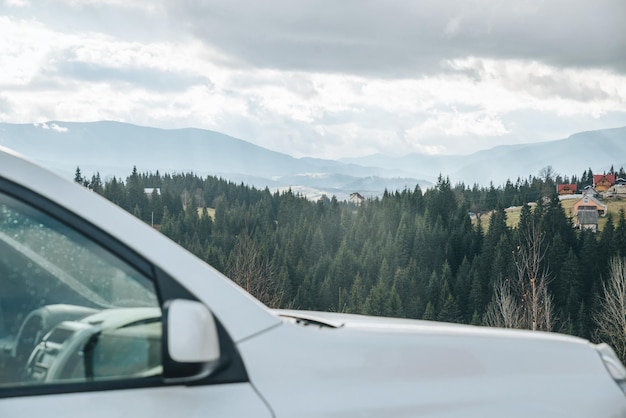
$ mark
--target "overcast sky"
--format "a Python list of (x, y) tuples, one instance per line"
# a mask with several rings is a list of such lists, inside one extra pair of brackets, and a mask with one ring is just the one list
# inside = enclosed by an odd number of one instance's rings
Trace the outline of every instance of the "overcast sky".
[(113, 120), (164, 128), (198, 127), (219, 131), (294, 156), (335, 158), (382, 153), (396, 156), (413, 152), (436, 154), (464, 154), (498, 145), (560, 139), (579, 131), (626, 126), (626, 0), (187, 0), (0, 0), (0, 121), (18, 123)]

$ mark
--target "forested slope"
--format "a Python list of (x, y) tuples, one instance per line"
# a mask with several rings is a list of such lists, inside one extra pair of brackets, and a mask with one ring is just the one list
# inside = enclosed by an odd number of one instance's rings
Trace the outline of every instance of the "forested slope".
[[(271, 307), (323, 310), (428, 319), (479, 324), (484, 322), (498, 284), (520, 282), (520, 261), (530, 246), (527, 231), (532, 231), (538, 239), (539, 265), (534, 274), (545, 278), (551, 313), (549, 329), (595, 339), (592, 314), (598, 307), (611, 256), (626, 256), (626, 222), (623, 212), (611, 215), (601, 234), (574, 230), (555, 193), (554, 180), (531, 177), (501, 187), (453, 186), (441, 176), (436, 186), (423, 192), (419, 187), (387, 193), (381, 198), (370, 200), (359, 206), (327, 197), (314, 202), (291, 192), (273, 193), (213, 177), (202, 178), (192, 174), (133, 173), (124, 181), (114, 178), (104, 182), (96, 175), (87, 180), (77, 168), (76, 180), (136, 215), (220, 270)], [(524, 206), (518, 228), (507, 228), (505, 206), (537, 201), (534, 209)], [(473, 224), (468, 213), (492, 211), (488, 225)], [(521, 305), (527, 303), (529, 295), (522, 290), (515, 299)], [(144, 188), (159, 188), (160, 193), (145, 194)]]

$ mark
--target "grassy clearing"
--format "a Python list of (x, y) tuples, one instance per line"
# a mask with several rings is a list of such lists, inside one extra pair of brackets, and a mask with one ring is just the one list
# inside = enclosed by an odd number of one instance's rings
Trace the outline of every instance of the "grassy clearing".
[[(522, 206), (517, 206), (515, 207), (510, 207), (505, 209), (507, 220), (507, 226), (514, 228), (519, 224), (521, 210)], [(480, 219), (485, 233), (488, 229), (488, 228), (492, 212), (490, 212), (481, 215)], [(531, 202), (531, 208), (535, 206), (535, 204)], [(476, 219), (472, 222), (476, 225)]]
[[(616, 225), (620, 209), (626, 210), (626, 200), (619, 200), (617, 201), (604, 201), (602, 202), (608, 206), (608, 213), (612, 214), (614, 223)], [(505, 209), (507, 217), (507, 226), (513, 228), (517, 227), (520, 218), (521, 206), (513, 207)], [(573, 209), (574, 205), (579, 199), (566, 199), (561, 201), (561, 204), (567, 217), (574, 218)], [(481, 215), (481, 220), (485, 233), (487, 230), (491, 216), (491, 212)], [(600, 231), (603, 229), (607, 222), (607, 217), (600, 217), (598, 227)]]
[[(215, 208), (207, 208), (208, 215), (209, 215), (214, 222), (215, 219)], [(203, 208), (197, 208), (198, 215), (199, 217), (203, 216)]]

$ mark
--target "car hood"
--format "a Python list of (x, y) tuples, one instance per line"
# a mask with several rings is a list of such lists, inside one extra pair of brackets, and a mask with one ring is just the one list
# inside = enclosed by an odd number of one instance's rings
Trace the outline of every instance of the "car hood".
[[(626, 414), (626, 401), (623, 394), (609, 375), (594, 344), (579, 338), (550, 333), (499, 329), (428, 321), (306, 311), (276, 310), (276, 314), (283, 319), (283, 324), (243, 342), (239, 346), (252, 382), (274, 408), (277, 416), (328, 416), (333, 409), (336, 416), (530, 416), (607, 416), (601, 411), (588, 409), (590, 395), (596, 405), (623, 405)], [(561, 411), (540, 409), (553, 404), (566, 405)], [(533, 398), (539, 401), (535, 404), (527, 402)]]
[(371, 332), (394, 333), (416, 333), (422, 335), (443, 335), (475, 338), (480, 337), (487, 338), (524, 339), (550, 341), (560, 341), (567, 343), (590, 345), (589, 341), (581, 338), (562, 334), (524, 330), (495, 328), (426, 320), (369, 316), (364, 315), (313, 311), (289, 310), (273, 310), (273, 312), (284, 320), (307, 326), (317, 326), (331, 328), (341, 328)]

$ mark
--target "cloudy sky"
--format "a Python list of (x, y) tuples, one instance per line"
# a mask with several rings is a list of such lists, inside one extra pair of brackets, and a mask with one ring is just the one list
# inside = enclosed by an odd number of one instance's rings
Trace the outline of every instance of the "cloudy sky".
[(0, 122), (21, 122), (114, 120), (164, 128), (198, 127), (219, 131), (294, 156), (335, 158), (380, 153), (399, 155), (414, 152), (434, 154), (465, 154), (497, 145), (560, 139), (579, 131), (626, 126), (626, 0), (263, 0), (0, 0)]

